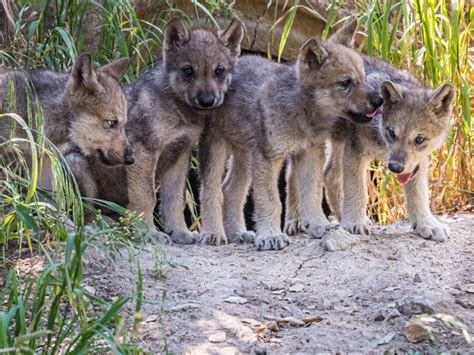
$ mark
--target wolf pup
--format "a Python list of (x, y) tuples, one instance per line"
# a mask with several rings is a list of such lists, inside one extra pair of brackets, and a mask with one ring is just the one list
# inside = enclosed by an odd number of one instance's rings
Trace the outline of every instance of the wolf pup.
[[(280, 225), (281, 206), (277, 183), (282, 164), (290, 155), (294, 160), (289, 180), (300, 198), (299, 205), (303, 218), (303, 222), (312, 236), (320, 239), (329, 223), (321, 208), (324, 155), (324, 144), (329, 134), (333, 117), (343, 117), (349, 120), (366, 122), (383, 103), (382, 96), (367, 84), (362, 59), (359, 54), (347, 47), (352, 43), (356, 27), (356, 21), (350, 21), (326, 41), (311, 38), (301, 47), (296, 64), (291, 66), (277, 64), (257, 56), (245, 56), (240, 59), (233, 76), (232, 88), (224, 104), (216, 110), (206, 126), (200, 144), (200, 171), (202, 180), (201, 207), (203, 228), (202, 235), (203, 242), (218, 244), (228, 241), (234, 242), (254, 240), (257, 250), (283, 249), (289, 243), (287, 234), (282, 232)], [(246, 230), (243, 208), (251, 182), (255, 209), (256, 235)], [(227, 174), (221, 187), (226, 160), (231, 155)]]
[(409, 218), (416, 233), (426, 239), (443, 241), (449, 237), (449, 228), (435, 218), (429, 209), (429, 196), (428, 177), (430, 154), (436, 149), (440, 147), (447, 135), (455, 92), (453, 85), (445, 84), (435, 89), (425, 88), (414, 78), (377, 59), (365, 57), (364, 62), (368, 82), (375, 88), (379, 87), (384, 100), (383, 114), (377, 116), (368, 126), (358, 126), (339, 120), (332, 131), (332, 152), (325, 173), (325, 184), (328, 200), (332, 211), (345, 229), (352, 233), (368, 234), (369, 228), (366, 213), (368, 198), (366, 178), (368, 164), (373, 160), (386, 160), (389, 170), (397, 175), (397, 180), (403, 185)]
[(201, 29), (188, 30), (180, 19), (176, 18), (168, 23), (164, 31), (163, 50), (163, 60), (159, 65), (140, 76), (126, 89), (129, 119), (126, 130), (135, 155), (136, 163), (124, 169), (120, 168), (104, 169), (94, 160), (88, 161), (88, 166), (92, 171), (92, 175), (98, 183), (99, 197), (125, 206), (131, 210), (141, 213), (152, 235), (163, 242), (169, 239), (164, 233), (158, 232), (154, 224), (153, 213), (156, 203), (156, 189), (160, 189), (160, 211), (165, 231), (174, 243), (190, 244), (196, 242), (198, 234), (189, 232), (184, 219), (184, 197), (185, 185), (189, 169), (192, 146), (197, 143), (207, 117), (211, 111), (223, 103), (225, 95), (231, 81), (232, 71), (240, 52), (240, 43), (243, 37), (243, 28), (239, 21), (233, 20), (225, 30), (218, 33)]
[[(64, 154), (71, 150), (79, 151), (82, 155), (96, 157), (105, 164), (110, 165), (132, 164), (134, 160), (125, 132), (125, 125), (127, 121), (127, 103), (120, 82), (127, 69), (130, 62), (128, 58), (119, 59), (98, 69), (92, 67), (90, 53), (84, 53), (77, 57), (70, 73), (64, 74), (46, 70), (38, 70), (27, 72), (16, 70), (8, 70), (0, 74), (0, 112), (15, 112), (31, 123), (33, 129), (40, 130), (35, 124), (33, 117), (38, 108), (36, 104), (37, 99), (44, 115), (43, 130), (45, 135)], [(26, 133), (15, 125), (11, 119), (1, 119), (0, 124), (0, 140), (7, 140), (12, 134), (16, 137), (26, 137)]]

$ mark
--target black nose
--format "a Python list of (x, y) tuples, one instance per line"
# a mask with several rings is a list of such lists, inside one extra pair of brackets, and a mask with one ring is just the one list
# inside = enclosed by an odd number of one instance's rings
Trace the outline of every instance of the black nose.
[(381, 95), (376, 92), (374, 92), (369, 95), (370, 102), (373, 107), (376, 108), (380, 107), (383, 103), (384, 101)]
[(211, 94), (203, 94), (198, 97), (198, 102), (200, 106), (205, 108), (209, 108), (213, 106), (215, 101), (215, 96)]
[(133, 153), (131, 149), (127, 149), (124, 159), (125, 165), (132, 165), (135, 161)]
[(398, 162), (394, 161), (389, 161), (388, 166), (389, 170), (395, 173), (401, 173), (404, 169), (404, 165)]

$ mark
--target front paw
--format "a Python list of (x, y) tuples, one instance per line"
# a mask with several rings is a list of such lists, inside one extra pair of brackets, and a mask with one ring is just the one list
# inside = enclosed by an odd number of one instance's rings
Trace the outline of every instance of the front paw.
[(236, 244), (249, 243), (254, 243), (256, 235), (255, 232), (251, 231), (243, 231), (245, 232), (240, 232), (232, 233), (229, 238), (229, 242), (232, 243)]
[(257, 235), (255, 239), (255, 245), (258, 251), (271, 250), (280, 250), (284, 248), (289, 245), (289, 239), (287, 234), (283, 233), (272, 235)]
[(156, 239), (157, 240), (159, 244), (171, 244), (172, 242), (168, 234), (155, 230), (150, 232), (152, 238)]
[(199, 239), (199, 233), (194, 231), (194, 232), (189, 231), (185, 230), (187, 231), (173, 231), (169, 232), (170, 237), (173, 242), (177, 244), (196, 244)]
[(226, 235), (222, 233), (202, 232), (201, 232), (199, 236), (199, 242), (202, 244), (219, 246), (220, 245), (227, 244), (227, 239)]
[(306, 231), (304, 227), (298, 219), (293, 219), (285, 222), (284, 231), (287, 235), (293, 236)]
[(448, 239), (450, 234), (450, 230), (448, 226), (443, 223), (439, 222), (438, 220), (433, 217), (432, 219), (424, 220), (420, 220), (413, 223), (413, 228), (415, 232), (423, 238), (433, 240), (438, 242), (442, 242)]
[(370, 233), (370, 226), (365, 223), (357, 223), (343, 222), (345, 223), (341, 223), (342, 228), (352, 234), (356, 234), (369, 235)]

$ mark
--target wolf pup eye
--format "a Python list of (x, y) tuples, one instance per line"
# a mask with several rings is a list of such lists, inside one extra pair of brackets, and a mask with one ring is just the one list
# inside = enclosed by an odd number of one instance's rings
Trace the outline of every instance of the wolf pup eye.
[(194, 70), (192, 66), (191, 65), (187, 65), (181, 69), (182, 74), (185, 79), (190, 79), (192, 78), (194, 74)]
[(224, 67), (220, 65), (218, 65), (215, 69), (215, 75), (219, 77), (223, 75), (225, 71)]
[(352, 83), (352, 79), (349, 78), (345, 80), (339, 82), (339, 84), (343, 89), (348, 90), (351, 88), (353, 81)]
[(396, 136), (395, 132), (393, 128), (394, 127), (387, 127), (387, 131), (389, 136), (391, 137), (389, 138), (395, 138)]
[(421, 145), (424, 141), (425, 143), (426, 138), (422, 135), (418, 135), (415, 139), (415, 143), (418, 145)]
[(105, 128), (109, 129), (113, 129), (116, 128), (118, 121), (115, 119), (110, 119), (105, 122)]

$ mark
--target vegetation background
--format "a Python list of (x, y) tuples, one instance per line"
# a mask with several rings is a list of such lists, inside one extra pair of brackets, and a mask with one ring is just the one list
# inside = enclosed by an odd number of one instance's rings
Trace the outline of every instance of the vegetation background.
[[(432, 208), (437, 213), (451, 213), (463, 210), (472, 210), (474, 194), (473, 133), (472, 114), (473, 110), (474, 54), (473, 43), (474, 9), (469, 1), (401, 0), (377, 1), (373, 0), (343, 1), (284, 0), (237, 1), (217, 0), (163, 1), (133, 0), (2, 0), (0, 10), (0, 71), (7, 68), (67, 70), (81, 51), (90, 50), (97, 64), (104, 64), (122, 56), (132, 57), (132, 65), (125, 79), (128, 83), (160, 57), (162, 30), (167, 21), (174, 16), (184, 17), (195, 25), (219, 28), (232, 16), (240, 17), (248, 29), (243, 49), (264, 54), (276, 60), (291, 60), (305, 36), (318, 35), (324, 37), (349, 16), (356, 16), (359, 21), (357, 44), (359, 51), (385, 59), (398, 67), (408, 70), (428, 85), (436, 86), (448, 80), (457, 87), (457, 95), (451, 130), (444, 146), (433, 154), (431, 182)], [(124, 353), (140, 353), (134, 330), (141, 319), (141, 273), (137, 275), (136, 295), (130, 299), (118, 299), (112, 304), (106, 303), (81, 286), (84, 250), (92, 245), (99, 245), (109, 252), (111, 263), (123, 245), (128, 249), (131, 261), (146, 241), (143, 225), (136, 216), (116, 206), (123, 216), (119, 224), (111, 226), (97, 213), (97, 228), (83, 228), (83, 205), (74, 182), (54, 147), (38, 133), (35, 140), (31, 134), (28, 140), (33, 152), (33, 163), (29, 169), (14, 138), (0, 144), (0, 149), (9, 147), (21, 163), (16, 167), (0, 161), (0, 243), (2, 247), (0, 303), (4, 306), (0, 312), (0, 352), (23, 353), (43, 352), (53, 353), (110, 351)], [(403, 196), (394, 176), (388, 173), (383, 165), (373, 164), (370, 176), (370, 213), (381, 223), (390, 223), (404, 215)], [(52, 158), (57, 194), (48, 195), (36, 187), (37, 172), (45, 155)], [(21, 274), (15, 264), (20, 255), (40, 254), (45, 261), (39, 272)], [(192, 190), (188, 189), (186, 198), (192, 217), (192, 228), (199, 228), (199, 216)], [(41, 121), (42, 117), (14, 117), (18, 124), (26, 128), (31, 119)], [(157, 275), (162, 258), (156, 245)], [(68, 215), (72, 216), (75, 227), (69, 222)], [(194, 167), (200, 162), (193, 160)]]

